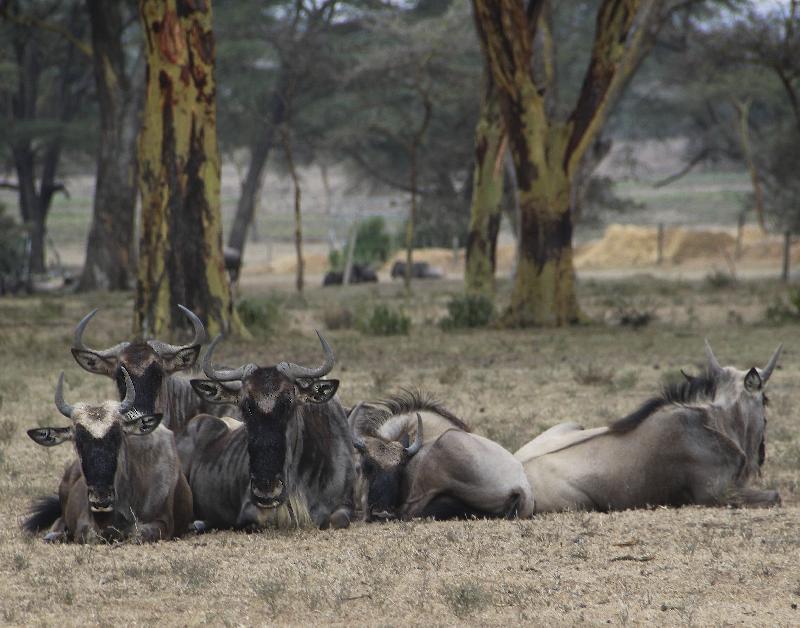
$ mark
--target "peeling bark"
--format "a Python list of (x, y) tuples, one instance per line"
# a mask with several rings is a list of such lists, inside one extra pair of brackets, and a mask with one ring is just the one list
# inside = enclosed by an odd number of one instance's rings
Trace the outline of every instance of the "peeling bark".
[(146, 41), (147, 74), (145, 107), (139, 143), (139, 184), (142, 200), (141, 234), (134, 323), (134, 331), (143, 335), (160, 335), (185, 323), (176, 305), (182, 304), (195, 311), (206, 324), (210, 334), (243, 331), (233, 306), (223, 259), (220, 208), (220, 164), (216, 133), (216, 114), (214, 68), (214, 42), (210, 2), (140, 0), (140, 14)]

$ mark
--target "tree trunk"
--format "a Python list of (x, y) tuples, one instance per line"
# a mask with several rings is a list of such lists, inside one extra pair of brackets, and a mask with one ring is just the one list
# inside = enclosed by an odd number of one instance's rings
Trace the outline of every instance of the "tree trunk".
[(750, 143), (749, 114), (751, 104), (751, 100), (741, 101), (734, 99), (733, 102), (737, 112), (739, 121), (739, 137), (742, 150), (749, 172), (753, 189), (754, 197), (754, 208), (759, 226), (762, 232), (766, 234), (765, 216), (762, 185)]
[(404, 286), (407, 293), (411, 292), (411, 282), (413, 271), (413, 257), (414, 239), (417, 210), (417, 142), (412, 140), (409, 151), (410, 163), (409, 180), (410, 178), (410, 199), (409, 212), (406, 225), (405, 243), (406, 247), (406, 262), (404, 278)]
[(467, 292), (493, 297), (495, 288), (496, 248), (502, 208), (504, 174), (503, 170), (504, 130), (499, 103), (490, 75), (485, 71), (483, 94), (479, 119), (476, 128), (475, 153), (470, 223), (466, 246), (466, 258), (465, 281)]
[(127, 290), (132, 269), (131, 257), (136, 199), (136, 181), (137, 171), (136, 146), (144, 73), (134, 71), (132, 78), (128, 75), (122, 38), (125, 27), (121, 4), (99, 0), (86, 0), (92, 31), (92, 44), (95, 80), (100, 117), (100, 139), (98, 149), (96, 181), (92, 223), (87, 241), (85, 265), (78, 285), (78, 291), (99, 290)]
[(281, 75), (276, 90), (271, 97), (270, 114), (270, 123), (259, 130), (258, 136), (251, 148), (251, 156), (246, 176), (242, 183), (240, 195), (237, 205), (237, 209), (228, 239), (228, 247), (238, 250), (243, 260), (248, 229), (253, 222), (254, 214), (260, 192), (266, 165), (273, 145), (276, 129), (282, 125), (285, 119), (286, 109), (286, 98), (284, 93), (287, 88), (286, 80)]
[(302, 247), (303, 234), (302, 227), (301, 200), (301, 190), (299, 178), (296, 169), (291, 148), (290, 139), (287, 131), (284, 127), (281, 131), (281, 137), (288, 168), (293, 182), (294, 192), (295, 245), (296, 255), (296, 290), (302, 295), (304, 288), (304, 261)]
[(210, 2), (192, 3), (185, 0), (140, 0), (140, 13), (146, 44), (147, 74), (143, 122), (139, 140), (139, 183), (142, 200), (141, 233), (134, 322), (134, 331), (143, 335), (160, 335), (185, 323), (176, 306), (182, 304), (195, 311), (206, 324), (210, 334), (244, 331), (233, 307), (222, 251), (220, 204), (220, 164), (216, 133), (216, 114), (214, 68), (214, 43)]

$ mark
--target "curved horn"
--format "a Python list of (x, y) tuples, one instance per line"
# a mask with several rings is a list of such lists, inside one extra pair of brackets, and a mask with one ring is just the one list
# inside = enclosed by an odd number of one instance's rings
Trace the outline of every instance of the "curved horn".
[(121, 415), (127, 414), (133, 407), (135, 399), (135, 387), (129, 374), (125, 368), (121, 366), (122, 373), (123, 373), (126, 385), (126, 393), (125, 397), (120, 404), (118, 410)]
[(179, 304), (177, 307), (183, 312), (192, 324), (194, 332), (194, 337), (188, 344), (182, 345), (175, 345), (155, 340), (148, 341), (148, 343), (158, 354), (169, 353), (175, 354), (184, 349), (205, 343), (207, 339), (206, 331), (201, 319), (185, 306)]
[(64, 374), (63, 370), (60, 374), (57, 385), (54, 398), (56, 407), (66, 417), (72, 419), (73, 406), (65, 402), (63, 395)]
[(718, 361), (714, 354), (709, 342), (707, 338), (705, 340), (705, 351), (709, 364), (709, 369), (714, 373), (724, 370)]
[(82, 339), (83, 334), (90, 321), (98, 311), (98, 308), (95, 308), (84, 317), (78, 324), (75, 330), (73, 340), (73, 348), (98, 354), (104, 357), (114, 355), (118, 355), (129, 343), (126, 342), (120, 343), (108, 349), (102, 350), (95, 350), (85, 345)]
[(767, 382), (777, 364), (779, 358), (782, 351), (782, 343), (778, 345), (768, 363), (760, 373), (761, 378), (763, 383)]
[(235, 381), (241, 381), (257, 367), (253, 364), (249, 364), (236, 369), (222, 369), (218, 370), (214, 369), (211, 361), (213, 353), (217, 344), (222, 338), (222, 334), (218, 334), (214, 339), (208, 348), (203, 359), (202, 366), (203, 372), (211, 379), (222, 382)]
[(307, 378), (312, 379), (322, 377), (331, 371), (335, 363), (335, 358), (333, 350), (321, 334), (315, 330), (322, 346), (325, 357), (324, 363), (316, 369), (302, 366), (293, 363), (281, 362), (276, 368), (287, 377), (292, 380), (300, 378)]
[(366, 449), (366, 445), (360, 435), (358, 427), (358, 423), (364, 404), (362, 400), (351, 411), (348, 417), (348, 422), (350, 427), (352, 443), (355, 449), (359, 451), (362, 451)]
[(405, 452), (409, 458), (412, 457), (419, 452), (422, 446), (423, 442), (423, 427), (421, 415), (417, 411), (417, 429), (415, 441), (410, 447), (405, 448)]

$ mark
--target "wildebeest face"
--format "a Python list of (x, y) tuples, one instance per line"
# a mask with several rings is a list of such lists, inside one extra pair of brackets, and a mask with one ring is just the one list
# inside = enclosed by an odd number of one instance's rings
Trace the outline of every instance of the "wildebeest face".
[(131, 408), (135, 394), (131, 379), (123, 369), (127, 385), (123, 403), (109, 401), (96, 405), (81, 403), (71, 406), (63, 400), (63, 372), (60, 376), (56, 392), (56, 404), (60, 411), (71, 420), (73, 426), (64, 428), (47, 427), (28, 430), (28, 436), (42, 446), (54, 446), (69, 440), (73, 440), (87, 487), (89, 507), (94, 512), (108, 512), (113, 509), (115, 497), (114, 480), (124, 433), (135, 435), (147, 435), (157, 428), (161, 420), (161, 415), (151, 415), (143, 414)]
[(92, 373), (108, 376), (116, 381), (121, 399), (125, 393), (125, 382), (122, 370), (126, 370), (131, 376), (136, 389), (136, 398), (134, 407), (141, 412), (148, 413), (154, 412), (156, 399), (165, 379), (175, 372), (191, 368), (196, 362), (206, 333), (201, 322), (187, 307), (179, 306), (194, 326), (195, 336), (190, 344), (182, 346), (172, 345), (155, 340), (128, 342), (124, 342), (105, 350), (92, 349), (83, 344), (82, 336), (85, 328), (96, 312), (92, 311), (77, 326), (71, 351), (75, 359), (81, 367)]
[(239, 383), (224, 383), (211, 380), (192, 380), (192, 386), (199, 395), (210, 402), (238, 404), (242, 412), (242, 418), (247, 429), (251, 496), (255, 504), (263, 508), (274, 508), (284, 503), (287, 497), (284, 474), (287, 443), (287, 430), (298, 406), (307, 403), (325, 403), (334, 397), (340, 381), (315, 378), (299, 378), (293, 381), (275, 367), (258, 367), (250, 370)]
[(401, 502), (401, 485), (404, 469), (411, 457), (407, 452), (407, 445), (396, 441), (385, 441), (380, 438), (366, 437), (353, 443), (360, 455), (362, 475), (367, 485), (367, 494), (366, 515), (368, 520), (389, 520), (396, 519)]

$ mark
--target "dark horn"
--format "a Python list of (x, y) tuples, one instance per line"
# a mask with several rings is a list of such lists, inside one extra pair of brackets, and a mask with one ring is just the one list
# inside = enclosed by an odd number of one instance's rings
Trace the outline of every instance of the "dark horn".
[(203, 372), (210, 378), (220, 382), (233, 381), (241, 381), (245, 376), (247, 367), (243, 366), (238, 369), (225, 370), (227, 369), (215, 370), (211, 361), (214, 350), (217, 344), (222, 338), (222, 334), (218, 334), (214, 339), (208, 348), (203, 359), (202, 366)]
[(348, 416), (348, 422), (350, 427), (352, 442), (355, 449), (359, 451), (363, 451), (366, 449), (366, 445), (360, 436), (358, 425), (359, 416), (364, 405), (364, 401), (360, 401), (353, 409)]
[(714, 354), (708, 339), (705, 339), (705, 351), (707, 358), (709, 362), (709, 367), (712, 372), (717, 372), (723, 370), (723, 368), (718, 361)]
[(176, 354), (181, 351), (190, 347), (204, 344), (207, 339), (205, 328), (201, 320), (190, 310), (184, 306), (179, 304), (177, 307), (183, 312), (192, 324), (194, 332), (194, 337), (188, 344), (182, 345), (174, 345), (154, 340), (149, 340), (148, 343), (155, 351), (161, 355), (168, 354)]
[(55, 393), (55, 404), (59, 411), (66, 417), (71, 419), (72, 417), (73, 407), (69, 404), (65, 402), (63, 395), (64, 373), (62, 370), (59, 377)]
[(423, 428), (422, 419), (420, 413), (417, 413), (417, 429), (415, 441), (410, 447), (405, 448), (405, 452), (409, 458), (412, 457), (419, 452), (422, 446), (423, 442)]
[(321, 334), (315, 330), (322, 346), (325, 357), (324, 363), (319, 367), (315, 369), (298, 365), (293, 363), (282, 362), (276, 368), (290, 379), (295, 380), (299, 378), (306, 378), (311, 379), (323, 377), (331, 371), (335, 363), (335, 358), (333, 350)]
[(123, 373), (126, 385), (126, 394), (119, 407), (119, 413), (123, 415), (127, 414), (133, 407), (135, 399), (135, 388), (131, 378), (126, 369), (123, 366), (121, 369)]
[(779, 358), (782, 351), (782, 343), (778, 345), (768, 363), (760, 373), (761, 378), (763, 383), (767, 382), (776, 366)]

